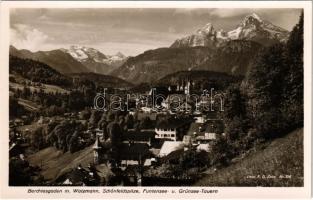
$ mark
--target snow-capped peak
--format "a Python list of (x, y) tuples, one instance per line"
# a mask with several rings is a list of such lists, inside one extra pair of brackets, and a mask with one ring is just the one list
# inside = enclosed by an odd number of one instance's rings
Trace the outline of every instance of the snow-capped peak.
[(257, 14), (253, 13), (251, 14), (246, 16), (242, 22), (241, 21), (240, 26), (244, 27), (252, 25), (254, 26), (258, 26), (259, 24), (263, 23), (263, 21)]
[[(124, 63), (127, 59), (127, 57), (120, 52), (114, 55), (106, 55), (94, 48), (77, 45), (73, 45), (66, 49), (62, 48), (60, 50), (71, 55), (74, 59), (88, 66), (94, 65), (95, 69), (94, 73), (102, 70), (97, 68), (103, 64), (106, 66), (110, 66), (112, 68), (119, 66)], [(106, 71), (109, 69), (105, 69)]]
[(213, 33), (214, 32), (214, 28), (212, 24), (211, 23), (207, 23), (204, 27), (200, 28), (197, 32), (200, 34), (206, 34)]
[(226, 39), (224, 40), (228, 39), (228, 33), (222, 29), (221, 29), (217, 31), (216, 34), (216, 38), (222, 39)]
[(256, 19), (261, 22), (262, 22), (262, 20), (256, 13), (253, 13), (247, 17), (252, 17)]
[(74, 45), (72, 46), (68, 49), (67, 48), (67, 53), (68, 53), (74, 58), (79, 61), (81, 61), (88, 58), (88, 56), (83, 49), (83, 47)]
[(245, 16), (243, 20), (238, 24), (236, 28), (227, 32), (222, 30), (215, 31), (211, 23), (206, 24), (205, 26), (199, 29), (195, 33), (177, 40), (170, 46), (175, 48), (180, 47), (208, 46), (214, 47), (222, 44), (223, 42), (231, 40), (249, 40), (253, 41), (260, 42), (265, 45), (269, 45), (278, 41), (285, 41), (289, 34), (285, 29), (278, 27), (267, 21), (262, 19), (259, 15), (255, 13), (248, 14), (250, 15)]
[(104, 55), (104, 54), (97, 50), (93, 48), (81, 46), (79, 45), (73, 45), (68, 48), (70, 49), (62, 49), (62, 51), (63, 51), (70, 54), (71, 56), (80, 62), (86, 61), (89, 60), (93, 60), (96, 62), (104, 62), (102, 61), (108, 58)]
[(126, 57), (123, 53), (119, 52), (117, 52), (114, 56), (118, 57), (122, 59), (126, 58)]

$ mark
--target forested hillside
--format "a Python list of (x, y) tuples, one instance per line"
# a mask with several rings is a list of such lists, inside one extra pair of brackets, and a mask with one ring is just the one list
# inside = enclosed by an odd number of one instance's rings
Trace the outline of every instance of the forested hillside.
[(29, 59), (25, 59), (14, 56), (10, 56), (9, 63), (10, 67), (9, 68), (9, 73), (12, 74), (18, 74), (34, 82), (37, 82), (51, 84), (64, 86), (68, 86), (72, 83), (71, 82), (69, 78), (61, 74), (57, 71), (46, 64), (36, 61)]

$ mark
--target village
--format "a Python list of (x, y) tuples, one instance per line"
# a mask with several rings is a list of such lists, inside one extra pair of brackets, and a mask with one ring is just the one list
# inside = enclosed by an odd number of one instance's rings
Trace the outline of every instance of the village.
[[(81, 112), (66, 113), (62, 116), (45, 117), (40, 116), (39, 120), (29, 125), (24, 124), (26, 117), (10, 121), (10, 157), (17, 157), (22, 160), (27, 159), (25, 155), (30, 147), (33, 126), (41, 125), (69, 120), (78, 121), (86, 125), (77, 138), (80, 148), (91, 146), (92, 150), (92, 161), (85, 166), (81, 163), (49, 184), (65, 185), (158, 185), (163, 183), (167, 185), (187, 185), (194, 181), (201, 171), (209, 166), (208, 155), (218, 138), (225, 136), (223, 120), (219, 114), (223, 109), (223, 102), (222, 95), (216, 95), (212, 99), (213, 89), (209, 95), (207, 91), (195, 93), (196, 99), (192, 102), (190, 97), (193, 93), (191, 80), (187, 80), (180, 85), (164, 87), (155, 87), (144, 93), (136, 94), (136, 98), (126, 100), (128, 110), (123, 110), (122, 98), (115, 102), (115, 111), (103, 111), (111, 114), (112, 121), (119, 122), (103, 125), (99, 122), (98, 126), (90, 126), (88, 119), (83, 119)], [(112, 171), (110, 182), (107, 177), (100, 177), (98, 172), (104, 166)], [(112, 95), (103, 96), (105, 100), (115, 98), (125, 91), (115, 89)], [(99, 103), (95, 103), (93, 110), (99, 110)], [(112, 129), (118, 130), (116, 134)]]

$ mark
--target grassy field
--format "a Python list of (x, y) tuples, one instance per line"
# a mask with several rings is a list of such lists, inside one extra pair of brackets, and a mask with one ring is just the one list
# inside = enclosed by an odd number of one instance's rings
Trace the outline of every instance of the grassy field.
[(290, 187), (294, 186), (298, 187), (303, 186), (303, 129), (298, 129), (281, 138), (276, 139), (270, 143), (263, 149), (249, 155), (236, 163), (217, 171), (211, 175), (207, 175), (201, 179), (195, 184), (198, 186), (271, 186), (277, 187), (286, 186)]
[(18, 100), (18, 104), (22, 105), (22, 107), (23, 105), (25, 109), (32, 112), (33, 111), (39, 111), (40, 107), (39, 105), (34, 102), (24, 99), (19, 98)]
[[(56, 92), (64, 94), (65, 93), (69, 93), (69, 91), (64, 89), (60, 87), (55, 85), (43, 84), (41, 85), (43, 86), (28, 86), (32, 92), (36, 91), (39, 92), (42, 88), (45, 93), (56, 93)], [(10, 88), (23, 90), (24, 89), (24, 85), (23, 84), (15, 83), (10, 82), (9, 84)]]
[(67, 172), (72, 168), (77, 167), (80, 163), (84, 167), (88, 166), (88, 164), (93, 162), (93, 150), (91, 146), (84, 149), (71, 154), (70, 152), (63, 153), (59, 150), (53, 147), (49, 147), (42, 150), (32, 155), (27, 158), (31, 165), (38, 166), (42, 169), (41, 173), (46, 180), (53, 180)]

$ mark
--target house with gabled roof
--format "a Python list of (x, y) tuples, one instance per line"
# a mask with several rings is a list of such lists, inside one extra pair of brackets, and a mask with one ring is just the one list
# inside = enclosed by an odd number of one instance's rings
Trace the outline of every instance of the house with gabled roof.
[(155, 138), (158, 139), (168, 139), (173, 141), (182, 140), (184, 133), (188, 128), (191, 121), (190, 119), (182, 119), (176, 118), (174, 119), (170, 118), (172, 119), (163, 120), (158, 123), (157, 124), (155, 128), (156, 135)]
[(129, 129), (127, 132), (123, 133), (122, 139), (122, 143), (127, 143), (125, 144), (132, 143), (130, 144), (140, 143), (147, 144), (149, 147), (154, 143), (155, 139), (156, 132), (153, 130), (148, 130), (142, 129), (144, 130), (139, 130)]
[(209, 143), (212, 141), (214, 141), (223, 134), (224, 130), (224, 125), (222, 120), (208, 120), (204, 123), (195, 123), (195, 122), (191, 124), (187, 133), (184, 137), (183, 140), (185, 145), (193, 144), (197, 143), (198, 144), (204, 144)]

